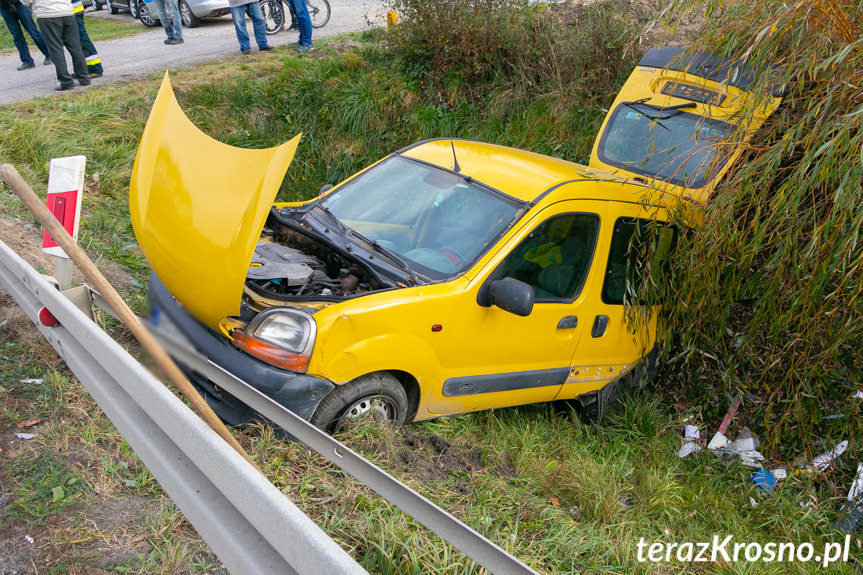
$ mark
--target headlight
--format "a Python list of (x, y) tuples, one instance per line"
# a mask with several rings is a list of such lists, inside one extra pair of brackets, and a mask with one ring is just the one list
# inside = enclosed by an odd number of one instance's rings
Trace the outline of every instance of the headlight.
[(301, 312), (290, 310), (272, 308), (259, 314), (250, 323), (246, 331), (234, 330), (231, 335), (236, 345), (256, 357), (276, 366), (302, 373), (307, 372), (316, 334), (316, 324), (310, 316)]

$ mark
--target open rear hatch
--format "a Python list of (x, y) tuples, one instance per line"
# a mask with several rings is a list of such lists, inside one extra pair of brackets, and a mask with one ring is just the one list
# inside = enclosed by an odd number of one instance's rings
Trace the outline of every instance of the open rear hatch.
[(717, 183), (740, 153), (751, 135), (779, 105), (782, 95), (782, 87), (772, 87), (769, 94), (754, 94), (755, 75), (743, 65), (702, 52), (669, 47), (650, 49), (640, 61), (617, 96), (595, 141), (589, 166), (634, 179), (698, 204), (706, 202)]

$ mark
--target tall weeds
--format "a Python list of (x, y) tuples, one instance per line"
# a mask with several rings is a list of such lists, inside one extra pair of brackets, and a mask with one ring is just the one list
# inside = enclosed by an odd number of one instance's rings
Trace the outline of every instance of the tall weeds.
[(762, 71), (773, 65), (778, 73), (761, 75), (761, 88), (779, 80), (788, 87), (783, 105), (755, 140), (706, 211), (704, 228), (681, 242), (676, 274), (679, 294), (669, 310), (670, 324), (682, 333), (685, 346), (707, 354), (693, 354), (677, 375), (690, 385), (699, 373), (713, 375), (728, 394), (746, 393), (753, 421), (773, 447), (812, 445), (816, 439), (859, 434), (861, 401), (849, 399), (862, 383), (861, 366), (863, 343), (863, 237), (863, 159), (861, 155), (863, 104), (863, 3), (846, 0), (728, 2), (720, 0), (679, 0), (670, 5), (667, 18), (672, 22), (701, 11), (706, 17), (700, 46), (744, 61)]

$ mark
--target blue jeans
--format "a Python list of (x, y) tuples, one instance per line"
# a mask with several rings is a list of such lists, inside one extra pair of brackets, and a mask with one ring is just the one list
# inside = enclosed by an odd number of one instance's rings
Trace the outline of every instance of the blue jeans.
[(18, 50), (22, 63), (30, 64), (34, 64), (34, 60), (31, 56), (22, 28), (30, 35), (36, 45), (46, 58), (50, 57), (47, 46), (35, 23), (29, 8), (19, 2), (15, 3), (15, 12), (0, 8), (0, 12), (11, 35), (15, 46)]
[(167, 38), (173, 38), (182, 39), (182, 25), (178, 7), (178, 0), (152, 0), (152, 5), (156, 7), (156, 15), (160, 20), (166, 32)]
[(283, 0), (290, 3), (296, 16), (299, 30), (299, 43), (304, 46), (312, 46), (312, 27), (310, 18), (306, 4), (306, 0)]
[(249, 3), (231, 8), (231, 15), (241, 50), (245, 50), (250, 49), (250, 40), (247, 31), (245, 18), (245, 14), (248, 14), (253, 24), (253, 28), (255, 39), (259, 49), (267, 47), (266, 30), (266, 24), (258, 0), (253, 0)]

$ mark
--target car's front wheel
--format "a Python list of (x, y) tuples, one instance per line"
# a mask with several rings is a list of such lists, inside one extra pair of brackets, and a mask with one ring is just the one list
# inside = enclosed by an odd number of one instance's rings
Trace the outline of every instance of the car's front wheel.
[(346, 384), (338, 386), (325, 397), (321, 401), (310, 420), (312, 424), (330, 433), (338, 432), (347, 422), (366, 417), (370, 417), (389, 422), (396, 426), (402, 425), (405, 421), (408, 409), (408, 401), (404, 386), (392, 375), (383, 371), (362, 376)]
[[(144, 25), (148, 27), (158, 27), (161, 23), (159, 19), (153, 17), (148, 6), (145, 2), (140, 2), (138, 8), (139, 18)], [(133, 2), (136, 0), (132, 0)]]
[(199, 26), (201, 22), (199, 18), (197, 18), (191, 10), (187, 2), (180, 0), (179, 5), (179, 11), (183, 27), (192, 28)]
[(135, 19), (139, 19), (140, 9), (140, 5), (143, 4), (143, 0), (130, 0), (128, 5), (131, 16)]

